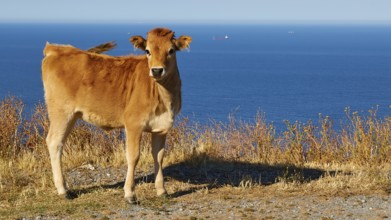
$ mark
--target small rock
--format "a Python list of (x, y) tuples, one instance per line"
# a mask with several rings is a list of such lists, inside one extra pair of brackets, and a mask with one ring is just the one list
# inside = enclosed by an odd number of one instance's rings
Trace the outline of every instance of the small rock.
[(93, 165), (89, 164), (86, 164), (79, 167), (80, 168), (82, 169), (95, 170), (95, 167)]

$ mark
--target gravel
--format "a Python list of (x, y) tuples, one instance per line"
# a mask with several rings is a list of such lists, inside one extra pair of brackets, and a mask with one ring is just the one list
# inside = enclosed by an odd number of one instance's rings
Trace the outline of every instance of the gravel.
[[(102, 219), (324, 219), (391, 219), (391, 202), (389, 193), (367, 193), (363, 195), (327, 195), (319, 193), (294, 193), (274, 192), (275, 188), (269, 188), (268, 183), (263, 186), (244, 189), (234, 185), (211, 188), (197, 189), (186, 193), (175, 195), (167, 201), (149, 206), (147, 201), (142, 202), (138, 205), (127, 205), (102, 212), (90, 213), (91, 218)], [(67, 180), (71, 188), (81, 186), (96, 184), (111, 188), (115, 187), (122, 188), (127, 169), (95, 167), (88, 164), (67, 172)], [(147, 175), (139, 171), (137, 182), (151, 182), (153, 174)], [(175, 172), (185, 176), (187, 171), (171, 169), (164, 173)], [(167, 185), (171, 184), (169, 178)], [(38, 219), (45, 219), (44, 216)], [(195, 179), (200, 178), (198, 175)]]

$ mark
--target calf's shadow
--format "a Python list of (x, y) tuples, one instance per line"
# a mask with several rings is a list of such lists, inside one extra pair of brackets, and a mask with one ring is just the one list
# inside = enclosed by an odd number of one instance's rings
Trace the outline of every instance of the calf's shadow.
[[(168, 181), (171, 179), (195, 185), (189, 189), (175, 192), (169, 196), (174, 198), (192, 193), (197, 190), (207, 187), (209, 189), (219, 188), (223, 186), (244, 187), (255, 185), (262, 185), (266, 186), (282, 181), (303, 183), (319, 179), (326, 174), (326, 171), (319, 169), (298, 167), (291, 165), (269, 165), (267, 164), (231, 161), (213, 158), (204, 155), (201, 160), (193, 161), (186, 161), (178, 163), (165, 167), (163, 171), (165, 180)], [(78, 195), (87, 193), (102, 188), (110, 189), (117, 188), (124, 188), (124, 180), (116, 183), (90, 187), (88, 188), (73, 191), (73, 193)], [(154, 182), (154, 173), (135, 178), (136, 183), (150, 183)], [(327, 175), (335, 175), (334, 171), (328, 171)]]

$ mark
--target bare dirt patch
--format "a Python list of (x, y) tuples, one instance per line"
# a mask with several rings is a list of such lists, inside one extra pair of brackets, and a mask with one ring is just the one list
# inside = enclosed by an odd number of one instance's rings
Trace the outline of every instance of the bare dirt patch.
[[(390, 186), (384, 185), (377, 189), (364, 189), (346, 187), (340, 188), (333, 188), (332, 184), (341, 184), (338, 179), (344, 177), (354, 180), (355, 173), (336, 171), (326, 171), (321, 169), (274, 166), (247, 163), (214, 162), (209, 161), (195, 166), (184, 163), (169, 166), (165, 168), (166, 185), (170, 198), (160, 198), (155, 196), (152, 173), (138, 172), (137, 187), (138, 205), (129, 205), (123, 199), (123, 187), (126, 168), (104, 168), (88, 164), (71, 170), (67, 173), (69, 185), (73, 188), (77, 198), (68, 201), (60, 200), (71, 210), (59, 211), (49, 207), (47, 213), (43, 209), (34, 214), (11, 215), (17, 218), (34, 219), (391, 219), (391, 213)], [(53, 191), (49, 197), (54, 201), (58, 201)], [(82, 204), (83, 209), (71, 209), (78, 204)], [(322, 183), (325, 188), (321, 190)]]

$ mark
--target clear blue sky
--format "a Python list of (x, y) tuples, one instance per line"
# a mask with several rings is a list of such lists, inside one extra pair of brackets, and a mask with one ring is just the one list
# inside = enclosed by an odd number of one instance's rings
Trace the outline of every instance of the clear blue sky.
[(0, 23), (9, 22), (51, 22), (80, 23), (111, 23), (118, 22), (125, 23), (148, 22), (180, 22), (185, 23), (189, 22), (196, 23), (230, 23), (234, 22), (243, 23), (249, 22), (254, 23), (272, 23), (276, 22), (293, 23), (301, 22), (310, 23), (336, 23), (340, 22), (349, 23), (386, 23), (391, 24), (391, 0), (0, 0)]

